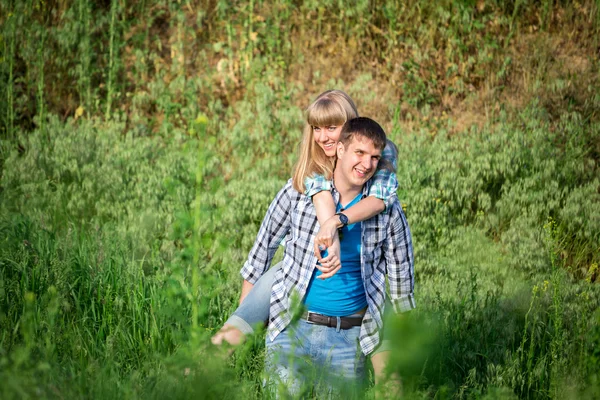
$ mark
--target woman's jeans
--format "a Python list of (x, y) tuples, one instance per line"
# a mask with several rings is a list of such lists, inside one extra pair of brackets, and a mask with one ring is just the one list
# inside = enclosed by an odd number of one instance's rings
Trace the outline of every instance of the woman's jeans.
[(267, 270), (265, 274), (260, 277), (243, 301), (226, 322), (226, 324), (233, 326), (238, 329), (246, 335), (254, 333), (254, 327), (259, 324), (264, 326), (268, 319), (269, 313), (271, 292), (276, 271), (281, 268), (281, 262)]

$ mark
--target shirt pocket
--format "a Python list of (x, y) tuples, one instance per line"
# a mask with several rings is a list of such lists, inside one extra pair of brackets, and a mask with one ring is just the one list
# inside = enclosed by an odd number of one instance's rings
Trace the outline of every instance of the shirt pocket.
[(301, 245), (304, 245), (308, 243), (312, 243), (313, 237), (316, 234), (318, 226), (315, 210), (310, 198), (303, 196), (296, 205), (296, 208), (292, 214), (292, 241)]

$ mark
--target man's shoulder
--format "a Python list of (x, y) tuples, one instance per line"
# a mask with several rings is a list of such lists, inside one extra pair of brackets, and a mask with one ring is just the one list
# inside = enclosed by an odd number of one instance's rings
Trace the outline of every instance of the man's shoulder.
[(397, 212), (402, 212), (402, 207), (401, 203), (396, 195), (393, 195), (390, 199), (387, 207), (389, 208), (390, 213), (394, 211)]
[(281, 190), (295, 194), (301, 194), (295, 190), (293, 186), (293, 182), (292, 178), (289, 178), (284, 185)]
[(292, 179), (290, 178), (279, 191), (279, 196), (283, 195), (289, 197), (291, 201), (299, 201), (302, 197), (306, 197), (304, 194), (300, 193), (295, 189), (294, 190)]
[(390, 203), (388, 207), (388, 212), (387, 212), (390, 216), (391, 221), (392, 220), (398, 220), (398, 218), (405, 220), (406, 216), (404, 212), (404, 207), (395, 194), (393, 197), (393, 201), (390, 201)]

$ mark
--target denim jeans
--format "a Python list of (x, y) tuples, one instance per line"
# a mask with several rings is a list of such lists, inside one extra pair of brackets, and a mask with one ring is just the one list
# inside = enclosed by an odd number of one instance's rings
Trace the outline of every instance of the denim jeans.
[(260, 277), (242, 303), (229, 318), (226, 323), (237, 328), (246, 335), (254, 333), (254, 328), (258, 323), (263, 325), (268, 321), (270, 305), (270, 297), (276, 271), (281, 268), (282, 263), (280, 262), (268, 270), (265, 274)]
[(350, 386), (361, 387), (364, 377), (365, 357), (360, 348), (359, 344), (360, 326), (345, 330), (312, 324), (302, 319), (295, 324), (288, 326), (272, 342), (267, 338), (266, 343), (265, 370), (271, 387), (276, 387), (278, 382), (283, 383), (293, 397), (299, 396), (306, 390), (315, 390), (318, 394), (326, 393), (330, 394), (336, 385), (346, 389)]

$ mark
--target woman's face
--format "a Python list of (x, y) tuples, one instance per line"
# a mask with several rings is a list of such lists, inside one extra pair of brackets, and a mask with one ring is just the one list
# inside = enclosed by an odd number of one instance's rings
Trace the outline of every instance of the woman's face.
[(328, 157), (334, 157), (336, 154), (337, 143), (339, 140), (342, 128), (343, 125), (336, 126), (335, 124), (331, 126), (312, 126), (313, 134), (315, 142), (320, 146)]

